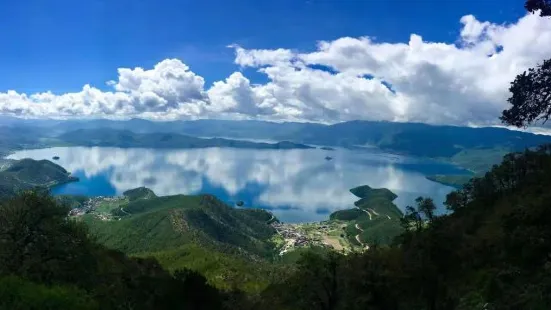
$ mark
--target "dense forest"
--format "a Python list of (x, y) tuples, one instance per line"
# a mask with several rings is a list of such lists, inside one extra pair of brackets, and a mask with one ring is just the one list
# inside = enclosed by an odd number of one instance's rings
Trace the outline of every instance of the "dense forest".
[[(261, 261), (272, 264), (277, 276), (272, 276), (262, 291), (253, 293), (243, 291), (238, 286), (226, 288), (215, 287), (201, 273), (184, 267), (167, 269), (155, 259), (147, 256), (132, 256), (105, 246), (96, 239), (85, 222), (68, 219), (69, 206), (44, 192), (24, 191), (0, 202), (0, 309), (320, 309), (325, 310), (356, 309), (425, 310), (448, 309), (551, 309), (551, 144), (506, 155), (501, 164), (449, 194), (445, 203), (450, 212), (439, 216), (434, 215), (435, 206), (430, 198), (418, 197), (415, 206), (408, 207), (400, 222), (403, 231), (391, 244), (382, 246), (372, 245), (367, 251), (344, 254), (324, 249), (303, 250), (291, 261)], [(520, 75), (511, 84), (511, 108), (503, 112), (501, 119), (507, 125), (524, 126), (547, 120), (551, 114), (550, 90), (551, 64), (550, 60)], [(551, 17), (551, 3), (547, 0), (528, 0), (525, 6), (528, 11)], [(143, 206), (138, 199), (144, 195), (155, 196), (143, 190), (129, 193), (135, 208)], [(237, 225), (243, 215), (236, 214), (226, 218)]]
[(259, 295), (247, 295), (238, 290), (219, 290), (211, 286), (201, 274), (187, 269), (167, 271), (153, 258), (130, 258), (120, 252), (106, 248), (90, 238), (85, 224), (65, 219), (68, 210), (47, 194), (27, 192), (0, 204), (0, 306), (6, 309), (194, 309), (352, 309), (549, 309), (551, 302), (551, 214), (548, 209), (551, 198), (551, 146), (543, 146), (538, 149), (507, 155), (501, 165), (495, 167), (482, 178), (473, 179), (461, 189), (449, 195), (446, 204), (452, 213), (437, 217), (433, 215), (434, 205), (430, 199), (418, 199), (416, 207), (410, 207), (401, 221), (405, 231), (391, 246), (373, 246), (366, 252), (346, 255), (322, 250), (303, 253), (295, 264), (291, 264)]

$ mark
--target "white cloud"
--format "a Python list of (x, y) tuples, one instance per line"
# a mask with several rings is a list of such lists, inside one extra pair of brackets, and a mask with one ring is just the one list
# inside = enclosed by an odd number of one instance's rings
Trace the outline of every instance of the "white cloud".
[(204, 79), (179, 60), (175, 59), (164, 60), (151, 69), (135, 68), (122, 68), (118, 70), (118, 80), (107, 82), (113, 89), (107, 93), (86, 84), (80, 92), (56, 95), (49, 92), (29, 95), (10, 91), (0, 94), (0, 113), (28, 117), (101, 117), (118, 118), (139, 117), (163, 119), (227, 118), (240, 119), (253, 118), (277, 120), (299, 120), (332, 122), (356, 119), (424, 122), (428, 123), (485, 125), (496, 124), (501, 111), (507, 107), (508, 86), (517, 74), (551, 56), (551, 20), (529, 14), (512, 24), (499, 25), (467, 15), (460, 19), (460, 34), (455, 44), (424, 41), (420, 35), (411, 34), (409, 42), (399, 43), (378, 42), (368, 37), (346, 37), (318, 43), (316, 50), (309, 52), (301, 52), (290, 49), (247, 49), (235, 45), (235, 64), (256, 69), (268, 78), (267, 83), (255, 85), (239, 71), (206, 89)]

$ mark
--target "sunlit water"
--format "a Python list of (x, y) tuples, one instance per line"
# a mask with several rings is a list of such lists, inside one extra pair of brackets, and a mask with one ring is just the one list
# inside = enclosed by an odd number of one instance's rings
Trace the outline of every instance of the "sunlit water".
[[(30, 158), (51, 160), (53, 156), (59, 156), (57, 163), (80, 178), (79, 182), (61, 185), (51, 190), (55, 194), (80, 194), (92, 196), (119, 195), (126, 190), (142, 186), (150, 188), (158, 195), (210, 193), (231, 204), (242, 200), (246, 207), (259, 207), (272, 210), (283, 222), (302, 222), (325, 220), (332, 211), (353, 207), (353, 202), (358, 199), (349, 192), (350, 188), (365, 184), (375, 187), (385, 187), (398, 194), (396, 204), (403, 209), (419, 196), (431, 196), (441, 207), (446, 195), (453, 189), (425, 179), (425, 175), (434, 174), (463, 173), (460, 169), (450, 165), (379, 152), (375, 150), (355, 151), (346, 150), (326, 151), (318, 149), (302, 150), (258, 150), (223, 148), (214, 148), (183, 150), (137, 149), (89, 147), (64, 147), (21, 151), (8, 157), (14, 159)], [(331, 156), (334, 160), (326, 161), (325, 156)]]

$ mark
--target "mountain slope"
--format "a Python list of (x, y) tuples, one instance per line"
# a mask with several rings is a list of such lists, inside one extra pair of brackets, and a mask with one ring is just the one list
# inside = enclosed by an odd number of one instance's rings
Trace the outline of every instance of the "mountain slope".
[(51, 187), (59, 184), (78, 180), (77, 178), (70, 176), (70, 173), (60, 166), (47, 160), (22, 159), (22, 160), (9, 162), (8, 167), (0, 172), (0, 197), (10, 196), (19, 191), (34, 188), (36, 187), (43, 188)]
[(267, 143), (244, 141), (226, 139), (218, 138), (206, 139), (172, 133), (136, 133), (126, 130), (98, 129), (81, 129), (73, 131), (67, 132), (58, 137), (59, 140), (75, 145), (84, 146), (136, 147), (153, 148), (195, 148), (218, 147), (248, 148), (255, 149), (303, 149), (312, 148), (306, 145), (285, 141), (274, 143)]
[[(268, 279), (274, 270), (266, 260), (274, 255), (275, 247), (271, 240), (275, 233), (274, 228), (267, 223), (273, 216), (264, 210), (250, 209), (237, 209), (228, 206), (213, 196), (209, 195), (188, 196), (182, 195), (156, 197), (150, 190), (141, 189), (126, 192), (132, 194), (137, 192), (146, 193), (135, 200), (123, 199), (111, 204), (111, 211), (101, 207), (81, 218), (89, 226), (91, 232), (99, 242), (106, 246), (134, 256), (145, 257), (154, 256), (166, 268), (173, 270), (185, 267), (198, 271), (206, 275), (209, 280), (219, 288), (229, 289), (234, 285), (249, 292), (258, 292), (268, 284)], [(109, 217), (102, 212), (111, 212)]]
[(260, 256), (271, 256), (272, 245), (268, 242), (275, 232), (273, 228), (264, 221), (258, 220), (257, 215), (249, 216), (249, 212), (261, 212), (235, 209), (226, 205), (211, 195), (192, 196), (176, 195), (133, 200), (120, 205), (112, 210), (112, 214), (116, 216), (117, 220), (102, 220), (92, 215), (86, 216), (85, 220), (101, 242), (110, 247), (121, 250), (130, 254), (159, 251), (180, 246), (188, 242), (208, 245), (235, 253), (250, 253)]
[[(493, 127), (475, 128), (467, 127), (431, 125), (416, 123), (405, 123), (378, 121), (351, 121), (328, 125), (313, 123), (298, 123), (288, 122), (280, 123), (260, 121), (199, 120), (193, 121), (155, 122), (137, 119), (126, 121), (110, 121), (106, 120), (88, 121), (73, 121), (69, 123), (52, 123), (50, 130), (57, 132), (67, 132), (82, 128), (86, 129), (99, 128), (122, 130), (143, 133), (169, 133), (208, 137), (223, 137), (239, 139), (262, 139), (276, 141), (286, 140), (298, 143), (347, 147), (364, 146), (377, 147), (387, 151), (425, 157), (444, 158), (475, 171), (487, 171), (492, 165), (500, 162), (504, 154), (551, 142), (551, 137)], [(486, 162), (463, 156), (462, 152), (472, 153), (473, 151), (479, 153)]]
[(298, 261), (297, 272), (287, 279), (272, 285), (263, 295), (261, 309), (310, 309), (314, 303), (320, 308), (337, 309), (394, 309), (398, 310), (423, 309), (452, 309), (461, 310), (484, 309), (549, 309), (551, 304), (551, 231), (551, 177), (551, 144), (532, 151), (508, 155), (502, 163), (480, 178), (469, 181), (467, 185), (449, 195), (446, 204), (454, 212), (439, 216), (431, 216), (428, 208), (409, 209), (404, 219), (404, 233), (389, 246), (382, 247), (372, 246), (369, 250), (357, 255), (341, 255), (333, 253), (326, 255), (311, 254)]
[(339, 220), (348, 222), (345, 231), (347, 237), (352, 244), (363, 246), (367, 246), (375, 244), (390, 244), (396, 236), (403, 232), (400, 223), (403, 213), (392, 201), (396, 199), (397, 195), (385, 188), (375, 189), (365, 185), (350, 189), (350, 192), (360, 198), (355, 204), (356, 208), (352, 209), (336, 211), (330, 215), (330, 220)]

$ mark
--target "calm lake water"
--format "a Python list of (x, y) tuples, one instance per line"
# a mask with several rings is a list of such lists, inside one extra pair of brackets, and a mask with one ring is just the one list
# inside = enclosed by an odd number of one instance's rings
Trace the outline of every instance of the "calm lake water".
[[(253, 206), (272, 210), (281, 221), (288, 222), (301, 222), (325, 220), (331, 212), (352, 207), (357, 198), (349, 192), (350, 188), (365, 184), (375, 188), (386, 187), (397, 194), (396, 204), (403, 209), (408, 205), (413, 205), (415, 197), (430, 196), (441, 206), (447, 193), (454, 189), (426, 180), (424, 175), (435, 174), (464, 173), (464, 171), (451, 165), (384, 153), (374, 150), (344, 150), (326, 151), (318, 149), (302, 150), (258, 150), (223, 148), (215, 148), (184, 150), (130, 149), (95, 147), (62, 147), (21, 151), (8, 157), (14, 159), (30, 158), (51, 160), (53, 156), (59, 156), (57, 163), (80, 178), (79, 182), (61, 185), (51, 190), (55, 194), (80, 194), (92, 196), (102, 196), (119, 195), (126, 190), (142, 186), (150, 188), (158, 195), (210, 193), (231, 204), (241, 200), (247, 208)], [(331, 156), (334, 160), (326, 161), (325, 156)]]

